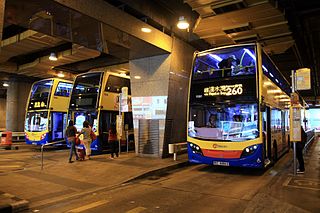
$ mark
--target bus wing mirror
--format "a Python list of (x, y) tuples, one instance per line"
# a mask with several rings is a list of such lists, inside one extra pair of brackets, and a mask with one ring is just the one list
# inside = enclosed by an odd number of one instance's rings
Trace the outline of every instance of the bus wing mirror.
[(265, 112), (266, 110), (266, 104), (265, 103), (261, 103), (260, 106), (260, 110), (261, 112)]

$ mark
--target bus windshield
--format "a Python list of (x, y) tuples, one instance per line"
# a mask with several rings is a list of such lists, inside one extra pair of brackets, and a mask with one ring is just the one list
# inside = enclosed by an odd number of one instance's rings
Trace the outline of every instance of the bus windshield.
[(193, 70), (193, 80), (213, 79), (233, 76), (248, 75), (252, 75), (256, 73), (256, 63), (255, 50), (253, 45), (246, 45), (248, 46), (234, 47), (221, 49), (217, 49), (210, 52), (197, 53), (194, 63)]
[(29, 109), (43, 109), (47, 108), (50, 95), (52, 86), (53, 84), (53, 80), (43, 80), (45, 81), (40, 81), (34, 84), (31, 91), (29, 103)]
[(75, 81), (74, 85), (70, 104), (70, 108), (86, 108), (84, 109), (92, 108), (96, 108), (97, 100), (99, 96), (100, 82), (102, 73), (98, 72), (94, 72), (96, 73), (90, 73), (83, 75), (78, 76)]
[(232, 104), (228, 103), (226, 104), (194, 104), (190, 105), (190, 111), (188, 127), (188, 135), (191, 137), (207, 140), (232, 141), (242, 141), (249, 140), (259, 137), (258, 120), (258, 107), (257, 103), (242, 103)]
[(34, 132), (39, 132), (47, 130), (48, 118), (48, 112), (46, 111), (42, 111), (44, 112), (28, 112), (26, 116), (25, 125), (25, 131)]

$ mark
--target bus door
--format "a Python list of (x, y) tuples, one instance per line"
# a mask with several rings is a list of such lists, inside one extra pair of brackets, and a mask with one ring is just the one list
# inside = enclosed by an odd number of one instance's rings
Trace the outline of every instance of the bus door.
[(264, 150), (265, 159), (271, 159), (271, 124), (271, 116), (270, 111), (271, 113), (270, 107), (266, 107), (266, 110), (262, 113), (263, 125), (263, 133), (265, 138), (264, 141)]
[(52, 112), (51, 115), (51, 119), (52, 141), (55, 141), (60, 140), (64, 138), (64, 131), (66, 128), (66, 113), (60, 112)]
[(286, 133), (285, 128), (286, 127), (285, 122), (285, 118), (286, 114), (285, 111), (281, 111), (281, 128), (282, 144), (282, 150), (283, 152), (286, 148), (287, 149)]
[(111, 126), (112, 125), (116, 125), (116, 117), (118, 114), (118, 112), (116, 111), (109, 111), (101, 110), (100, 112), (99, 129), (100, 133), (99, 134), (101, 142), (102, 148), (103, 149), (107, 149), (108, 147), (108, 132)]

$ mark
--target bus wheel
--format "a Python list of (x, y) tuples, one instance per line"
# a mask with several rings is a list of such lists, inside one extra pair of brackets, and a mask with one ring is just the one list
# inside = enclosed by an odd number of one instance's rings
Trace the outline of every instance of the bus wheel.
[(276, 162), (278, 158), (278, 157), (277, 154), (278, 156), (277, 151), (277, 142), (278, 141), (274, 140), (273, 145), (273, 161)]

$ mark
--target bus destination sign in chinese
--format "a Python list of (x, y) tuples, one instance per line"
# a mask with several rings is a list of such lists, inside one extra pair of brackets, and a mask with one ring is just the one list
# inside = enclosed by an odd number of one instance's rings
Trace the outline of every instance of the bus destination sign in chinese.
[(243, 92), (243, 85), (241, 84), (236, 84), (232, 85), (228, 85), (212, 86), (204, 88), (204, 96), (230, 96), (241, 95)]

